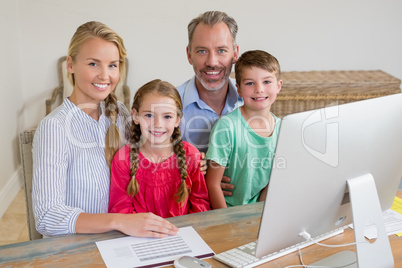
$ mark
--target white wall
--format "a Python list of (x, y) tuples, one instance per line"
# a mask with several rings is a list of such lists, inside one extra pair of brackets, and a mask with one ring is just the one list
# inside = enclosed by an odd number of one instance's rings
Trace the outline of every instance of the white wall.
[[(2, 170), (0, 180), (0, 190), (18, 168), (19, 162), (16, 140), (17, 131), (35, 126), (45, 116), (45, 101), (57, 85), (56, 63), (59, 57), (66, 54), (69, 41), (76, 28), (81, 24), (90, 20), (98, 20), (104, 22), (116, 31), (124, 38), (130, 64), (128, 83), (133, 94), (138, 87), (154, 78), (161, 78), (178, 85), (192, 76), (192, 67), (188, 64), (185, 54), (185, 48), (187, 44), (187, 24), (194, 17), (207, 10), (222, 10), (233, 16), (239, 24), (238, 42), (241, 52), (251, 49), (264, 49), (276, 56), (279, 60), (283, 70), (375, 70), (380, 69), (402, 79), (402, 0), (341, 0), (337, 1), (319, 0), (247, 0), (206, 0), (202, 1), (180, 0), (149, 0), (145, 1), (125, 0), (71, 0), (67, 1), (55, 0), (16, 0), (0, 0), (2, 42), (1, 89), (8, 97), (6, 102), (3, 98), (1, 121), (4, 129), (1, 133), (2, 151)], [(4, 37), (10, 42), (4, 44)]]
[(199, 2), (184, 0), (172, 0), (168, 1), (156, 0), (141, 1), (125, 0), (73, 0), (65, 1), (45, 0), (39, 1), (19, 0), (19, 12), (20, 21), (23, 82), (25, 101), (27, 126), (34, 126), (44, 115), (44, 99), (50, 95), (53, 88), (57, 86), (56, 63), (58, 58), (66, 53), (71, 36), (79, 25), (89, 20), (99, 20), (110, 26), (124, 38), (130, 63), (129, 82), (132, 93), (143, 84), (154, 78), (166, 79), (176, 85), (180, 84), (192, 76), (192, 67), (188, 64), (185, 54), (187, 39), (186, 26), (191, 19), (204, 11), (214, 9), (225, 11), (236, 19), (239, 25), (238, 41), (241, 52), (251, 49), (264, 49), (277, 56), (284, 70), (331, 70), (335, 69), (354, 70), (381, 69), (402, 79), (402, 0), (342, 0), (338, 1), (312, 0), (299, 1), (295, 0), (276, 1), (272, 0), (231, 0), (206, 0)]
[(23, 111), (22, 107), (23, 103), (23, 94), (21, 70), (21, 61), (19, 45), (19, 34), (17, 4), (13, 1), (2, 1), (0, 5), (0, 34), (1, 38), (0, 47), (0, 90), (1, 94), (0, 115), (1, 124), (0, 141), (0, 146), (1, 150), (0, 157), (1, 168), (0, 173), (0, 218), (22, 185), (20, 174), (19, 144), (17, 138), (18, 133), (23, 129)]

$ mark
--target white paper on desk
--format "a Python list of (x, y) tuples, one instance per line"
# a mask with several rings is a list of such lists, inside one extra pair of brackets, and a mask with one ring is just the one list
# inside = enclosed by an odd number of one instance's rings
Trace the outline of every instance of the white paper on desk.
[(180, 228), (177, 236), (170, 236), (166, 238), (141, 238), (129, 236), (115, 239), (101, 241), (95, 242), (107, 267), (111, 268), (140, 267), (158, 267), (172, 264), (174, 260), (181, 256), (187, 255), (202, 258), (212, 257), (215, 253), (211, 249), (193, 228), (192, 226)]
[[(402, 232), (402, 215), (395, 211), (390, 209), (383, 211), (383, 215), (384, 223), (387, 234), (388, 235), (396, 234)], [(377, 229), (375, 225), (371, 225), (366, 227), (364, 231), (364, 235), (369, 239), (377, 238)], [(350, 227), (353, 228), (353, 224), (350, 225)]]

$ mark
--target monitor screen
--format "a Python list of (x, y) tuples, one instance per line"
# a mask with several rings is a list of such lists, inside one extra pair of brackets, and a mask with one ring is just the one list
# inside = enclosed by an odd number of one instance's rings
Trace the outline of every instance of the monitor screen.
[(256, 255), (259, 257), (296, 244), (306, 240), (298, 234), (304, 231), (315, 237), (353, 222), (347, 184), (348, 180), (370, 174), (374, 179), (382, 211), (391, 207), (401, 179), (402, 171), (402, 93), (388, 96), (328, 107), (321, 109), (294, 114), (284, 117), (282, 122), (266, 199), (260, 226)]

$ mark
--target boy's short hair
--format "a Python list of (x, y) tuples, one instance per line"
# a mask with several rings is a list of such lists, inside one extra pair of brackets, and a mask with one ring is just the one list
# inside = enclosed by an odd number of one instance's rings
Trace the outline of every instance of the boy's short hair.
[(280, 80), (281, 73), (280, 68), (279, 62), (275, 57), (268, 53), (264, 51), (260, 50), (254, 50), (245, 52), (240, 56), (235, 65), (235, 73), (236, 83), (240, 86), (241, 79), (241, 75), (244, 68), (257, 67), (266, 70), (271, 73), (274, 73), (277, 79)]

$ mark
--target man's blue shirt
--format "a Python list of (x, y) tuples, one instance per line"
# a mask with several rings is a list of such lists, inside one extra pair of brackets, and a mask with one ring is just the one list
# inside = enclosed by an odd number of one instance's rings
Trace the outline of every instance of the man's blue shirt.
[[(214, 125), (220, 116), (211, 108), (206, 103), (200, 99), (196, 86), (196, 76), (187, 81), (178, 87), (177, 88), (180, 94), (183, 104), (183, 117), (180, 124), (183, 140), (192, 144), (202, 152), (206, 152), (208, 148), (209, 138), (210, 133)], [(229, 88), (224, 107), (221, 116), (223, 116), (229, 113), (238, 107), (243, 105), (243, 99), (237, 94), (236, 83), (234, 79), (230, 78), (229, 81)]]

